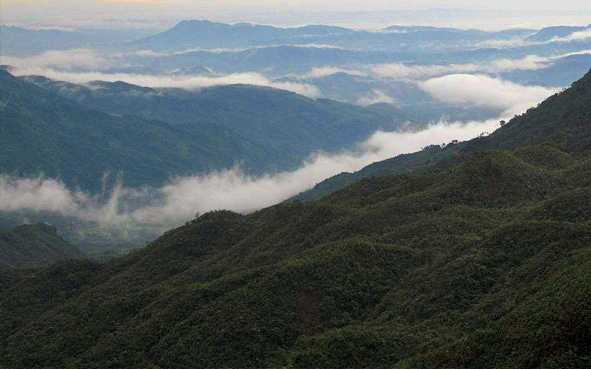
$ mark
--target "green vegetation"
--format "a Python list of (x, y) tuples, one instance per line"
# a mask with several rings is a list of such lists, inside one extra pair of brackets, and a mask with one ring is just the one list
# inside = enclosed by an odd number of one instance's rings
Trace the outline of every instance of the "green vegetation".
[(535, 108), (529, 109), (524, 115), (516, 116), (502, 128), (494, 132), (489, 136), (479, 138), (442, 148), (438, 146), (430, 146), (419, 152), (403, 155), (370, 165), (355, 173), (342, 173), (317, 184), (314, 188), (303, 192), (287, 201), (313, 200), (321, 198), (337, 190), (345, 187), (363, 178), (385, 176), (402, 173), (415, 173), (444, 168), (462, 162), (477, 150), (511, 150), (537, 143), (546, 143), (563, 151), (577, 155), (590, 154), (591, 148), (591, 71), (581, 79), (573, 83), (572, 87), (552, 96)]
[(258, 145), (246, 142), (237, 144), (237, 150), (230, 154), (216, 150), (214, 137), (203, 137), (163, 122), (131, 116), (115, 117), (90, 109), (16, 78), (4, 71), (0, 71), (0, 115), (2, 119), (0, 142), (0, 167), (2, 172), (22, 176), (44, 174), (49, 177), (58, 177), (72, 187), (78, 186), (99, 192), (101, 188), (101, 178), (105, 172), (123, 173), (124, 183), (129, 186), (158, 185), (175, 175), (186, 175), (198, 172), (231, 167), (238, 158), (249, 158), (253, 160), (277, 160), (270, 151)]
[[(410, 119), (397, 108), (367, 108), (326, 99), (316, 100), (290, 92), (271, 88), (246, 85), (217, 86), (193, 91), (168, 88), (152, 89), (119, 82), (92, 82), (90, 86), (76, 85), (36, 76), (25, 76), (20, 79), (34, 83), (41, 87), (93, 109), (116, 115), (134, 115), (170, 123), (201, 138), (207, 138), (218, 145), (210, 149), (231, 155), (237, 159), (243, 159), (244, 151), (249, 147), (240, 140), (268, 149), (247, 154), (245, 166), (259, 173), (277, 169), (292, 169), (297, 166), (313, 152), (320, 150), (333, 152), (365, 139), (377, 130), (392, 130)], [(265, 157), (269, 156), (283, 159), (271, 167), (263, 167)]]
[[(190, 368), (201, 367), (232, 368), (265, 367), (306, 368), (588, 368), (591, 362), (591, 156), (585, 148), (569, 143), (569, 136), (589, 139), (563, 125), (566, 141), (539, 143), (510, 150), (476, 150), (477, 146), (497, 144), (506, 129), (532, 142), (554, 139), (553, 130), (519, 131), (519, 124), (548, 107), (548, 101), (488, 138), (463, 144), (462, 160), (452, 158), (448, 164), (427, 172), (364, 178), (319, 200), (276, 205), (245, 217), (227, 210), (207, 213), (164, 235), (143, 249), (103, 264), (86, 261), (61, 261), (28, 276), (0, 274), (9, 279), (0, 295), (0, 365), (12, 368)], [(587, 104), (591, 91), (579, 85), (549, 100), (557, 110), (562, 96), (584, 90), (578, 103)], [(580, 121), (567, 120), (587, 132), (590, 123), (583, 114)], [(589, 106), (569, 105), (569, 113), (586, 110)], [(539, 114), (536, 128), (543, 127), (544, 117)], [(515, 139), (509, 145), (522, 146)], [(589, 74), (583, 82), (590, 86)]]
[(13, 268), (17, 267), (19, 268), (37, 266), (48, 265), (53, 261), (67, 259), (77, 259), (84, 258), (85, 254), (59, 236), (56, 229), (46, 224), (39, 223), (32, 225), (24, 225), (12, 230), (0, 230), (0, 269)]
[(0, 312), (5, 318), (0, 323), (0, 363), (8, 367), (142, 367), (163, 368), (218, 367), (361, 367), (586, 368), (590, 359), (591, 237), (591, 156), (577, 157), (544, 144), (513, 151), (480, 152), (455, 168), (423, 174), (366, 178), (321, 200), (278, 205), (245, 217), (225, 210), (208, 213), (166, 234), (144, 249), (101, 265), (85, 261), (60, 262), (37, 272), (0, 294)]

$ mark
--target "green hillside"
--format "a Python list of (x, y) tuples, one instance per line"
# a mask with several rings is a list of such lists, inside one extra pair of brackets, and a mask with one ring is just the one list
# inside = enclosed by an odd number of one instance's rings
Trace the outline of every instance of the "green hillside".
[(0, 230), (0, 269), (19, 267), (19, 268), (45, 265), (57, 260), (85, 258), (85, 255), (81, 251), (60, 237), (57, 233), (56, 228), (40, 223), (33, 225), (24, 225), (12, 230)]
[[(0, 341), (0, 365), (8, 367), (124, 368), (257, 368), (589, 368), (591, 357), (591, 157), (583, 151), (564, 149), (551, 141), (509, 150), (480, 151), (466, 157), (460, 164), (423, 173), (365, 178), (320, 200), (277, 205), (245, 217), (229, 211), (210, 212), (168, 233), (142, 250), (104, 264), (81, 261), (60, 262), (38, 272), (0, 293)], [(544, 140), (544, 132), (530, 133)], [(585, 126), (585, 121), (576, 121), (573, 126)], [(587, 109), (575, 104), (569, 110)]]
[(577, 155), (587, 154), (591, 153), (591, 70), (581, 79), (573, 83), (572, 87), (552, 96), (534, 108), (530, 109), (525, 113), (510, 120), (504, 127), (487, 136), (443, 148), (432, 146), (422, 151), (403, 155), (370, 165), (355, 173), (342, 173), (317, 184), (314, 188), (303, 192), (287, 201), (313, 200), (321, 198), (362, 178), (405, 173), (422, 172), (455, 164), (464, 160), (477, 150), (512, 150), (526, 145), (546, 142), (561, 150)]
[[(291, 169), (298, 165), (312, 153), (321, 150), (334, 152), (363, 140), (379, 129), (391, 131), (411, 119), (397, 108), (381, 109), (367, 108), (326, 99), (313, 99), (287, 91), (249, 85), (216, 86), (192, 91), (166, 88), (154, 89), (118, 82), (111, 83), (96, 81), (85, 86), (50, 80), (39, 76), (26, 76), (21, 78), (93, 109), (116, 115), (134, 115), (163, 121), (183, 128), (200, 136), (207, 136), (206, 127), (215, 127), (257, 143), (272, 150), (292, 165), (281, 169)], [(260, 173), (270, 169), (257, 166), (256, 171)], [(234, 153), (230, 150), (224, 152)]]
[(164, 122), (132, 116), (116, 117), (90, 109), (14, 77), (7, 72), (0, 70), (0, 115), (2, 122), (0, 129), (0, 173), (22, 176), (44, 174), (49, 177), (59, 178), (72, 187), (80, 186), (88, 190), (100, 190), (102, 175), (107, 172), (123, 174), (124, 183), (129, 186), (159, 185), (176, 175), (185, 175), (231, 167), (238, 161), (243, 160), (246, 167), (275, 167), (288, 165), (277, 152), (220, 128), (206, 125), (197, 130), (189, 131)]

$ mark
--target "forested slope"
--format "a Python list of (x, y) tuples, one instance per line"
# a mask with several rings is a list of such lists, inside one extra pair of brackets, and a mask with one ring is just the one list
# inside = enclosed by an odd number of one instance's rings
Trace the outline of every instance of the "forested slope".
[(0, 269), (19, 267), (20, 268), (36, 266), (49, 265), (52, 261), (68, 259), (80, 259), (86, 257), (81, 251), (63, 239), (57, 234), (57, 230), (51, 226), (39, 223), (41, 224), (24, 225), (12, 230), (0, 230)]
[(342, 173), (319, 183), (313, 188), (293, 197), (290, 201), (318, 199), (355, 182), (361, 178), (381, 176), (403, 173), (423, 172), (437, 168), (442, 168), (459, 163), (476, 151), (485, 149), (502, 150), (516, 149), (525, 145), (546, 142), (560, 149), (576, 155), (591, 153), (591, 70), (581, 79), (577, 81), (569, 88), (548, 98), (536, 108), (531, 108), (525, 113), (510, 120), (504, 127), (485, 137), (479, 137), (469, 141), (445, 147), (431, 146), (420, 152), (402, 155), (370, 165), (355, 173)]
[(238, 161), (243, 160), (248, 167), (262, 167), (282, 164), (281, 157), (274, 151), (243, 138), (214, 128), (203, 127), (200, 135), (161, 121), (132, 116), (117, 117), (93, 110), (19, 79), (4, 71), (0, 71), (0, 115), (2, 122), (0, 129), (0, 173), (27, 176), (43, 174), (49, 177), (59, 178), (71, 186), (99, 192), (101, 188), (101, 179), (105, 173), (123, 173), (124, 184), (130, 186), (159, 185), (176, 175), (185, 175), (232, 167)]
[[(139, 368), (249, 367), (324, 368), (589, 368), (591, 355), (591, 155), (551, 141), (514, 149), (473, 152), (457, 165), (424, 173), (365, 178), (318, 201), (276, 205), (245, 217), (229, 211), (213, 211), (167, 233), (144, 249), (104, 264), (82, 261), (59, 262), (29, 277), (17, 275), (0, 297), (0, 364), (7, 367), (66, 368), (120, 367)], [(542, 140), (555, 138), (542, 132), (531, 132)], [(574, 127), (587, 127), (584, 122), (574, 122)], [(569, 110), (586, 109), (575, 104)]]

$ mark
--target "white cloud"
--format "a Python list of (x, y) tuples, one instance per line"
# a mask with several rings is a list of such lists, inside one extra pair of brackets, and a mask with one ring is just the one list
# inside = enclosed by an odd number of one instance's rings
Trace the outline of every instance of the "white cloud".
[(368, 75), (368, 73), (364, 71), (360, 70), (350, 69), (346, 69), (335, 67), (313, 67), (310, 72), (300, 75), (290, 75), (293, 77), (304, 79), (318, 79), (341, 73), (355, 76), (359, 76), (363, 77)]
[(380, 77), (396, 79), (415, 79), (438, 75), (442, 75), (452, 73), (465, 72), (475, 72), (481, 69), (478, 65), (472, 64), (431, 65), (406, 65), (398, 63), (391, 63), (372, 66), (369, 69), (372, 73)]
[(552, 38), (549, 42), (565, 42), (580, 41), (584, 41), (588, 39), (591, 39), (591, 29), (586, 29), (588, 30), (574, 32), (564, 37), (556, 37)]
[(68, 214), (73, 212), (77, 207), (77, 202), (80, 200), (84, 201), (84, 196), (65, 190), (64, 185), (53, 179), (47, 179), (42, 176), (34, 179), (20, 179), (15, 181), (5, 176), (0, 176), (0, 198), (2, 201), (0, 204), (0, 210), (7, 211), (13, 211), (25, 209), (56, 211)]
[(530, 41), (522, 39), (500, 40), (487, 40), (483, 42), (478, 44), (477, 47), (489, 47), (502, 48), (504, 47), (513, 48), (540, 45), (545, 45), (556, 42), (563, 43), (567, 42), (580, 41), (586, 41), (591, 38), (591, 28), (586, 30), (574, 32), (566, 36), (562, 37), (557, 36), (545, 41)]
[(308, 74), (296, 76), (303, 79), (314, 79), (321, 78), (338, 73), (345, 73), (350, 75), (363, 76), (367, 76), (372, 75), (379, 78), (408, 81), (452, 74), (465, 73), (512, 71), (515, 70), (531, 70), (545, 68), (552, 62), (552, 59), (533, 55), (529, 55), (520, 59), (502, 59), (494, 60), (488, 63), (474, 64), (475, 63), (461, 64), (437, 65), (436, 64), (426, 65), (408, 65), (400, 63), (392, 63), (366, 66), (355, 69), (346, 69), (331, 67), (313, 68)]
[(102, 70), (107, 69), (116, 65), (122, 55), (117, 54), (107, 55), (103, 55), (97, 51), (88, 49), (72, 49), (63, 51), (57, 50), (47, 51), (37, 55), (29, 57), (13, 57), (0, 55), (0, 63), (10, 65), (21, 69), (34, 68), (50, 68), (64, 70), (76, 69), (78, 68), (90, 70)]
[(251, 47), (237, 48), (201, 48), (199, 47), (186, 49), (179, 51), (161, 52), (149, 50), (143, 50), (131, 53), (133, 55), (143, 57), (153, 57), (151, 58), (167, 57), (187, 54), (195, 52), (204, 52), (220, 54), (221, 53), (237, 53), (245, 51), (275, 48), (283, 47), (300, 48), (332, 49), (344, 49), (338, 46), (326, 44), (282, 44), (280, 45), (268, 45)]
[(551, 59), (535, 55), (528, 55), (521, 59), (501, 59), (495, 60), (491, 62), (492, 69), (496, 71), (502, 71), (525, 70), (535, 70), (545, 68), (549, 66)]
[(418, 86), (438, 100), (454, 104), (463, 105), (476, 105), (504, 109), (507, 114), (521, 112), (535, 105), (559, 90), (536, 86), (524, 86), (507, 81), (482, 75), (456, 74), (433, 78), (423, 82), (419, 82)]
[(591, 49), (587, 50), (582, 50), (580, 51), (563, 54), (552, 57), (552, 59), (558, 59), (570, 56), (579, 55), (584, 55), (591, 54)]
[(18, 68), (12, 73), (19, 76), (32, 74), (45, 76), (50, 79), (80, 84), (98, 80), (109, 82), (122, 81), (132, 84), (155, 88), (164, 87), (172, 87), (191, 90), (219, 85), (244, 84), (263, 86), (286, 90), (314, 98), (319, 96), (319, 91), (315, 86), (307, 84), (288, 82), (275, 82), (271, 81), (264, 76), (258, 73), (238, 73), (214, 77), (194, 75), (172, 76), (93, 72), (76, 73), (70, 72), (64, 72), (46, 68)]
[(357, 102), (358, 105), (365, 106), (380, 103), (385, 103), (397, 106), (401, 105), (400, 103), (382, 91), (378, 90), (373, 90), (370, 95), (360, 98)]
[[(122, 229), (130, 227), (172, 227), (193, 218), (196, 212), (201, 213), (217, 209), (228, 209), (243, 213), (248, 213), (277, 203), (311, 187), (324, 179), (344, 171), (356, 171), (371, 163), (404, 153), (416, 151), (427, 145), (472, 138), (485, 131), (492, 132), (498, 123), (496, 119), (483, 122), (457, 123), (451, 124), (442, 122), (423, 131), (415, 132), (377, 132), (366, 141), (358, 145), (357, 150), (333, 155), (316, 153), (297, 170), (258, 177), (247, 176), (238, 168), (191, 177), (176, 178), (161, 188), (128, 189), (117, 185), (106, 202), (100, 202), (96, 196), (72, 191), (59, 181), (45, 178), (25, 179), (6, 176), (0, 176), (1, 211), (29, 210), (38, 211), (52, 211), (97, 223), (103, 229)], [(135, 207), (131, 203), (144, 204)]]

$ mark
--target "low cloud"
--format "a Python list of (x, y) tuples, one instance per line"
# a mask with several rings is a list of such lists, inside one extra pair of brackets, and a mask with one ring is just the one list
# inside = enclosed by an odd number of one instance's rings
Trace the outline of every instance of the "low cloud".
[(577, 55), (584, 55), (591, 54), (591, 49), (587, 49), (589, 50), (584, 50), (573, 52), (568, 53), (559, 55), (553, 58), (554, 59), (564, 58), (565, 57)]
[(400, 103), (385, 93), (379, 90), (373, 90), (371, 94), (365, 97), (360, 98), (356, 103), (362, 106), (366, 106), (379, 103), (385, 103), (390, 104), (396, 106), (400, 106)]
[(290, 76), (302, 79), (318, 79), (341, 73), (350, 75), (363, 77), (368, 76), (367, 72), (360, 70), (339, 68), (337, 67), (313, 67), (310, 72), (300, 75), (292, 75)]
[(386, 159), (404, 153), (416, 151), (427, 145), (444, 143), (454, 140), (466, 140), (485, 132), (492, 132), (498, 124), (498, 119), (481, 122), (471, 122), (466, 124), (441, 122), (422, 131), (388, 132), (377, 132), (364, 142), (360, 143), (354, 150), (332, 155), (317, 153), (311, 156), (298, 170), (256, 177), (247, 175), (237, 168), (190, 177), (179, 177), (160, 188), (129, 189), (118, 185), (105, 200), (100, 200), (98, 196), (70, 190), (58, 180), (46, 178), (25, 179), (8, 176), (0, 176), (1, 211), (48, 211), (78, 218), (83, 221), (94, 221), (99, 228), (124, 230), (129, 228), (164, 229), (179, 225), (193, 218), (197, 212), (202, 213), (217, 209), (228, 209), (243, 213), (249, 213), (277, 203), (311, 187), (324, 179), (345, 171), (356, 171), (373, 162)]
[(586, 29), (588, 30), (574, 32), (564, 37), (556, 37), (552, 38), (549, 42), (567, 42), (580, 41), (584, 41), (588, 39), (591, 39), (591, 29)]
[(535, 105), (554, 93), (558, 92), (558, 89), (535, 86), (525, 86), (484, 75), (454, 74), (441, 77), (433, 78), (423, 82), (419, 82), (418, 86), (435, 98), (444, 102), (460, 105), (475, 105), (503, 109), (507, 115), (517, 114)]
[(383, 64), (370, 67), (369, 70), (375, 75), (379, 77), (397, 79), (417, 79), (431, 76), (442, 75), (451, 73), (466, 72), (475, 72), (481, 69), (477, 64), (462, 64), (440, 65), (407, 65), (399, 63), (391, 63), (389, 64)]
[[(566, 55), (562, 55), (554, 57), (544, 57), (536, 55), (529, 55), (518, 59), (499, 59), (488, 62), (477, 64), (476, 63), (439, 65), (435, 64), (427, 65), (411, 65), (400, 63), (392, 63), (360, 66), (356, 68), (322, 67), (314, 67), (307, 74), (293, 75), (289, 76), (305, 80), (308, 79), (318, 79), (340, 73), (356, 76), (365, 77), (373, 77), (404, 81), (413, 81), (452, 74), (461, 74), (488, 73), (507, 72), (519, 70), (535, 70), (549, 67), (555, 60)], [(571, 53), (570, 55), (575, 55), (579, 53)], [(588, 52), (582, 51), (583, 54)]]
[(0, 55), (0, 63), (10, 65), (21, 69), (36, 68), (48, 68), (60, 70), (85, 69), (86, 70), (104, 70), (113, 67), (119, 62), (122, 55), (118, 54), (104, 55), (95, 50), (85, 49), (72, 49), (63, 51), (57, 50), (47, 51), (37, 55), (29, 57), (13, 57)]
[(492, 61), (491, 64), (493, 70), (503, 72), (503, 71), (524, 70), (535, 70), (542, 69), (548, 67), (552, 59), (543, 57), (536, 55), (527, 55), (526, 57), (519, 59), (500, 59)]
[(155, 88), (166, 87), (178, 88), (191, 90), (219, 85), (246, 84), (270, 87), (290, 91), (310, 97), (314, 98), (320, 96), (319, 91), (315, 86), (308, 84), (289, 82), (277, 82), (271, 81), (261, 74), (257, 73), (238, 73), (211, 77), (195, 75), (172, 76), (114, 73), (88, 72), (77, 73), (71, 72), (64, 72), (52, 69), (44, 68), (19, 68), (12, 72), (17, 76), (24, 75), (42, 75), (50, 79), (69, 82), (79, 84), (83, 84), (88, 82), (97, 80), (109, 82), (123, 81), (132, 84)]
[(591, 38), (591, 28), (586, 30), (574, 32), (566, 36), (562, 37), (557, 36), (545, 41), (530, 41), (523, 39), (499, 40), (487, 40), (475, 46), (479, 48), (482, 47), (509, 48), (515, 48), (540, 45), (545, 45), (556, 42), (561, 43), (573, 42), (580, 41), (586, 41)]
[(344, 49), (341, 47), (328, 44), (282, 44), (280, 45), (267, 45), (250, 47), (236, 48), (204, 48), (198, 47), (177, 51), (163, 52), (148, 50), (142, 50), (132, 53), (132, 55), (143, 57), (158, 58), (189, 54), (196, 52), (203, 52), (219, 54), (224, 53), (238, 53), (251, 50), (255, 50), (277, 48), (281, 47), (300, 48), (330, 49)]

